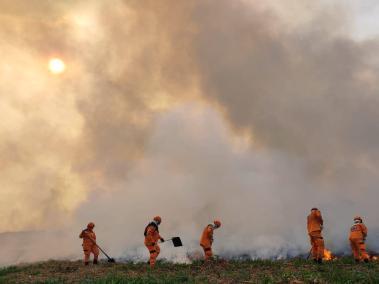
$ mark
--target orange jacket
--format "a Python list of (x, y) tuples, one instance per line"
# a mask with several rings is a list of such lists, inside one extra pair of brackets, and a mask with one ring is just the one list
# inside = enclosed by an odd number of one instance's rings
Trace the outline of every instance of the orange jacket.
[(94, 231), (88, 229), (84, 229), (78, 237), (83, 239), (83, 247), (92, 247), (94, 245), (94, 241), (96, 244), (96, 235)]
[(365, 239), (367, 235), (368, 231), (366, 226), (362, 223), (358, 223), (360, 224), (355, 224), (351, 227), (349, 239)]
[(211, 247), (213, 242), (213, 238), (214, 226), (211, 224), (210, 224), (206, 226), (203, 231), (200, 242), (200, 245), (206, 248)]
[(145, 244), (148, 245), (152, 245), (156, 244), (158, 240), (162, 238), (159, 233), (158, 226), (153, 222), (151, 223), (149, 223), (146, 228), (145, 231), (144, 236), (145, 234)]
[(309, 216), (308, 214), (307, 221), (307, 226), (308, 232), (309, 234), (316, 231), (322, 231), (323, 221), (321, 214), (322, 213), (318, 210), (313, 210)]

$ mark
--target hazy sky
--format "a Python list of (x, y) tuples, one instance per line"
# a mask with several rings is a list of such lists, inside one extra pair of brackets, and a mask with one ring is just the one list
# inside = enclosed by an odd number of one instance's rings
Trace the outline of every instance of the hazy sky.
[(374, 0), (369, 0), (357, 1), (351, 0), (349, 4), (352, 5), (352, 10), (356, 18), (355, 20), (353, 33), (360, 39), (376, 37), (379, 35), (379, 2)]

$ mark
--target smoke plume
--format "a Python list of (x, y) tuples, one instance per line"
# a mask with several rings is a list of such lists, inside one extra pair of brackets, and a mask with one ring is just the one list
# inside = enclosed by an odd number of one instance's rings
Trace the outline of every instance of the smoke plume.
[[(326, 246), (335, 252), (349, 253), (347, 238), (353, 216), (362, 215), (369, 229), (368, 248), (377, 251), (379, 233), (377, 185), (379, 181), (379, 97), (378, 39), (358, 40), (352, 35), (352, 11), (340, 1), (267, 1), (263, 2), (243, 0), (229, 1), (122, 0), (100, 1), (0, 1), (0, 51), (3, 56), (0, 65), (0, 188), (0, 247), (6, 257), (0, 265), (53, 258), (79, 259), (81, 252), (79, 233), (89, 221), (95, 222), (99, 243), (116, 257), (138, 260), (147, 257), (142, 233), (145, 226), (155, 214), (162, 216), (161, 232), (164, 237), (181, 236), (186, 247), (174, 250), (167, 244), (162, 244), (162, 257), (182, 262), (200, 252), (198, 241), (202, 228), (217, 218), (223, 225), (215, 234), (215, 252), (223, 257), (284, 258), (306, 253), (309, 247), (305, 221), (310, 208), (317, 206), (324, 215)], [(52, 56), (62, 58), (67, 66), (66, 71), (58, 76), (48, 72), (47, 63)]]

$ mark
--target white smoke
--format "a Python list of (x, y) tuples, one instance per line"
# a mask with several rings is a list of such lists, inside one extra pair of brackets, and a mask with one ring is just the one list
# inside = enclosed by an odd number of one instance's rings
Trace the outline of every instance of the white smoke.
[[(186, 263), (189, 256), (202, 254), (198, 243), (202, 229), (216, 218), (221, 220), (222, 226), (215, 234), (215, 252), (223, 257), (282, 258), (306, 253), (309, 247), (305, 221), (310, 208), (318, 206), (324, 215), (326, 246), (334, 252), (348, 253), (348, 231), (354, 215), (362, 215), (369, 229), (368, 248), (377, 250), (378, 227), (377, 216), (378, 153), (377, 108), (378, 75), (377, 40), (356, 42), (349, 33), (350, 14), (347, 7), (305, 1), (290, 1), (291, 12), (278, 1), (268, 1), (264, 4), (248, 1), (129, 1), (114, 0), (107, 4), (97, 1), (35, 3), (20, 1), (0, 1), (0, 52), (5, 55), (0, 66), (0, 109), (3, 117), (0, 123), (0, 217), (0, 230), (7, 233), (0, 235), (0, 248), (6, 256), (0, 265), (53, 258), (75, 259), (81, 256), (79, 233), (89, 221), (95, 222), (99, 242), (112, 256), (140, 261), (148, 258), (143, 243), (143, 229), (153, 216), (162, 215), (161, 233), (164, 237), (181, 236), (186, 247), (178, 249), (162, 244), (162, 257)], [(66, 60), (67, 72), (55, 77), (46, 71), (47, 60), (54, 55)]]
[[(254, 146), (248, 148), (248, 138), (231, 136), (220, 115), (209, 107), (186, 104), (162, 115), (157, 119), (146, 147), (146, 156), (138, 162), (128, 175), (128, 181), (109, 191), (100, 190), (92, 193), (87, 201), (77, 210), (74, 223), (55, 232), (24, 234), (20, 237), (11, 236), (13, 240), (1, 238), (8, 248), (6, 262), (2, 264), (53, 258), (74, 259), (81, 257), (79, 233), (89, 220), (96, 222), (96, 231), (99, 243), (112, 257), (143, 262), (148, 256), (143, 243), (143, 228), (158, 213), (163, 219), (160, 229), (162, 235), (167, 239), (174, 236), (181, 236), (184, 248), (174, 248), (168, 243), (162, 244), (162, 258), (180, 262), (188, 262), (191, 256), (201, 256), (201, 249), (198, 244), (202, 229), (216, 218), (222, 220), (222, 227), (215, 232), (215, 253), (223, 257), (283, 258), (296, 256), (305, 253), (309, 247), (306, 231), (305, 216), (314, 204), (323, 210), (325, 222), (325, 238), (327, 247), (336, 252), (346, 251), (350, 218), (346, 218), (354, 213), (362, 204), (358, 203), (351, 207), (347, 201), (331, 204), (338, 197), (326, 192), (319, 191), (304, 180), (304, 162), (279, 153), (267, 152)], [(370, 237), (367, 244), (371, 249), (375, 248), (375, 238)], [(376, 217), (367, 211), (365, 215), (369, 221)], [(367, 222), (368, 227), (373, 223)]]

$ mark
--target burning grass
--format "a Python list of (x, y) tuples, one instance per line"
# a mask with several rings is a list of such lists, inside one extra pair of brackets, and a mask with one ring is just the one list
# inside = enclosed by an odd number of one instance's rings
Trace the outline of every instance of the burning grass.
[(336, 259), (337, 257), (333, 255), (331, 251), (327, 249), (324, 249), (324, 255), (323, 259), (324, 261), (328, 261)]
[(195, 262), (191, 264), (175, 264), (159, 261), (155, 270), (151, 270), (146, 263), (125, 263), (109, 264), (104, 262), (97, 266), (84, 267), (80, 261), (73, 262), (65, 261), (51, 261), (26, 265), (8, 267), (0, 270), (0, 283), (132, 283), (379, 283), (379, 261), (374, 261), (368, 264), (355, 264), (351, 258), (340, 258), (326, 262), (322, 265), (317, 265), (312, 262), (301, 259), (282, 260), (274, 261), (269, 260), (219, 261), (209, 263)]

